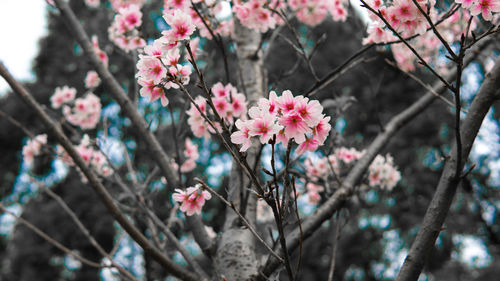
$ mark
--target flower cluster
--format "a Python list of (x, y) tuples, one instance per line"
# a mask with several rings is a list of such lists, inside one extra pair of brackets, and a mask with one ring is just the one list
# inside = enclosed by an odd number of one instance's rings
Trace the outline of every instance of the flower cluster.
[[(359, 151), (354, 148), (349, 148), (342, 147), (335, 149), (334, 153), (326, 157), (315, 159), (307, 158), (304, 163), (305, 165), (306, 176), (309, 180), (306, 186), (309, 201), (314, 204), (318, 203), (320, 199), (320, 193), (325, 189), (317, 183), (328, 182), (330, 175), (334, 174), (337, 176), (341, 176), (345, 174), (355, 161), (359, 159), (364, 155), (364, 151)], [(379, 187), (391, 191), (401, 178), (401, 175), (394, 165), (392, 157), (389, 155), (385, 156), (377, 155), (369, 167), (368, 172), (368, 185), (372, 187)]]
[[(82, 139), (79, 145), (75, 147), (76, 150), (87, 166), (92, 168), (99, 174), (103, 176), (108, 176), (114, 173), (110, 167), (105, 157), (101, 151), (94, 149), (91, 143), (89, 136), (85, 134)], [(57, 146), (57, 150), (60, 155), (62, 161), (68, 165), (73, 166), (75, 165), (73, 160), (61, 146)], [(86, 179), (82, 174), (82, 180), (86, 180)]]
[(25, 145), (22, 150), (23, 159), (25, 163), (29, 164), (33, 163), (34, 157), (38, 155), (39, 155), (40, 152), (43, 145), (47, 144), (47, 136), (46, 134), (36, 135), (34, 139), (29, 139)]
[(140, 10), (140, 6), (134, 4), (130, 4), (132, 5), (125, 6), (118, 9), (118, 13), (115, 17), (111, 25), (108, 30), (109, 38), (113, 42), (119, 47), (125, 51), (128, 52), (135, 49), (144, 47), (146, 45), (146, 41), (140, 37), (138, 29), (142, 23), (142, 14)]
[(162, 32), (163, 37), (165, 41), (168, 45), (175, 46), (177, 45), (179, 41), (185, 40), (189, 40), (191, 35), (194, 33), (196, 27), (194, 24), (190, 15), (181, 10), (171, 10), (164, 13), (163, 17), (167, 23), (170, 27), (170, 29)]
[[(235, 118), (245, 118), (247, 111), (247, 103), (245, 95), (238, 93), (237, 89), (229, 83), (225, 87), (222, 83), (218, 82), (211, 89), (212, 94), (213, 92), (214, 97), (212, 101), (219, 116), (230, 123), (232, 123)], [(206, 100), (199, 95), (195, 100), (197, 107), (192, 104), (187, 113), (189, 117), (187, 121), (194, 135), (200, 138), (202, 137), (209, 138), (211, 133), (216, 133), (205, 120), (202, 115), (202, 113), (205, 115), (213, 112), (211, 110), (207, 110)], [(219, 128), (219, 123), (214, 123), (218, 130)], [(198, 107), (201, 111), (201, 113), (198, 109)]]
[[(208, 26), (214, 34), (219, 34), (226, 37), (232, 33), (233, 25), (233, 21), (231, 18), (227, 19), (218, 19), (213, 21), (209, 19), (214, 17), (222, 10), (224, 3), (227, 4), (229, 3), (224, 1), (204, 0), (205, 1), (199, 0), (192, 1), (186, 0), (165, 0), (164, 5), (164, 14), (174, 14), (175, 10), (179, 10), (190, 17), (193, 24), (199, 30), (200, 36), (210, 39), (213, 37), (207, 27)], [(196, 3), (204, 2), (204, 8), (198, 8), (198, 12), (203, 12), (203, 20), (192, 7), (191, 3), (196, 4)]]
[[(186, 138), (185, 145), (184, 155), (186, 158), (180, 168), (180, 171), (184, 173), (189, 172), (195, 169), (196, 167), (196, 161), (199, 157), (198, 148), (198, 146), (192, 142), (189, 138)], [(171, 164), (176, 171), (178, 169), (178, 165), (174, 162)]]
[(341, 147), (334, 150), (334, 153), (326, 157), (320, 158), (313, 161), (310, 157), (305, 160), (306, 176), (314, 181), (328, 181), (328, 175), (331, 175), (331, 169), (333, 169), (333, 172), (338, 175), (341, 171), (342, 165), (348, 165), (355, 161), (359, 159), (364, 155), (364, 151), (359, 151), (354, 148), (349, 148)]
[(99, 121), (101, 110), (101, 106), (100, 99), (92, 93), (89, 92), (84, 98), (77, 98), (74, 103), (74, 106), (71, 108), (67, 105), (63, 107), (63, 114), (67, 121), (73, 125), (81, 127), (83, 129), (94, 129)]
[(202, 207), (205, 203), (205, 201), (211, 199), (211, 195), (208, 191), (204, 190), (201, 184), (198, 184), (193, 187), (188, 188), (184, 191), (180, 189), (175, 189), (175, 193), (172, 196), (173, 200), (177, 202), (181, 203), (180, 210), (188, 216), (190, 216), (196, 213), (200, 215)]
[[(203, 137), (207, 139), (210, 138), (210, 133), (215, 133), (212, 127), (207, 123), (203, 117), (207, 112), (207, 108), (206, 100), (201, 96), (197, 96), (194, 101), (196, 105), (195, 107), (192, 103), (188, 111), (186, 112), (189, 116), (187, 121), (190, 126), (191, 130), (196, 137), (201, 138)], [(218, 123), (213, 124), (218, 126)]]
[(470, 13), (475, 16), (481, 14), (484, 20), (491, 21), (493, 18), (492, 12), (496, 13), (500, 12), (500, 0), (455, 0), (456, 3), (461, 4), (463, 8), (469, 9)]
[(236, 127), (239, 129), (231, 135), (231, 141), (236, 144), (242, 144), (240, 151), (245, 151), (251, 146), (253, 137), (257, 137), (262, 144), (267, 144), (275, 134), (276, 136), (276, 143), (282, 143), (286, 146), (292, 138), (299, 146), (295, 152), (301, 154), (307, 151), (315, 151), (318, 147), (324, 143), (330, 131), (331, 127), (329, 123), (331, 117), (327, 117), (322, 113), (323, 108), (317, 100), (311, 100), (301, 95), (294, 97), (289, 90), (285, 90), (279, 98), (274, 91), (271, 91), (268, 99), (262, 98), (259, 100), (258, 105), (250, 108), (249, 113), (250, 119), (244, 121), (240, 119), (236, 121)]
[(343, 0), (312, 0), (308, 1), (304, 0), (293, 0), (289, 1), (289, 5), (296, 13), (298, 19), (304, 23), (308, 25), (313, 26), (317, 25), (323, 21), (326, 17), (329, 11), (335, 21), (345, 21), (347, 17), (347, 11), (346, 6), (350, 2)]
[(163, 36), (144, 48), (144, 54), (139, 55), (139, 59), (137, 63), (138, 72), (135, 77), (138, 77), (138, 84), (142, 86), (140, 92), (141, 96), (147, 97), (152, 101), (160, 99), (163, 106), (168, 105), (168, 100), (165, 94), (165, 89), (174, 88), (178, 88), (177, 82), (185, 85), (189, 83), (190, 75), (192, 71), (190, 65), (181, 65), (180, 46), (179, 42), (183, 40), (189, 40), (195, 28), (189, 16), (180, 10), (175, 10), (172, 14), (168, 13), (164, 13), (164, 18), (172, 28), (163, 32)]
[(224, 86), (222, 83), (218, 82), (211, 88), (211, 92), (214, 94), (213, 103), (216, 110), (219, 115), (226, 120), (232, 123), (233, 118), (239, 118), (246, 115), (247, 111), (247, 104), (245, 95), (241, 93), (238, 93), (237, 89), (229, 83)]
[(101, 81), (96, 71), (90, 71), (88, 72), (87, 72), (84, 82), (85, 88), (90, 89), (92, 89), (97, 87), (100, 85)]
[(277, 24), (281, 24), (282, 20), (278, 15), (274, 14), (268, 7), (271, 7), (277, 10), (283, 6), (283, 2), (275, 0), (271, 0), (270, 3), (266, 0), (251, 0), (247, 2), (237, 1), (235, 2), (233, 10), (236, 15), (241, 23), (248, 28), (255, 29), (261, 32), (265, 32), (270, 29), (274, 29)]
[(378, 186), (382, 189), (389, 190), (389, 191), (394, 188), (401, 178), (401, 174), (394, 166), (393, 159), (390, 155), (386, 155), (385, 159), (382, 155), (377, 155), (369, 167), (369, 175), (368, 177), (370, 186)]
[(67, 103), (73, 101), (75, 97), (77, 92), (75, 88), (64, 86), (62, 87), (58, 87), (56, 88), (54, 93), (51, 97), (50, 100), (52, 108), (57, 109), (61, 107), (64, 103)]

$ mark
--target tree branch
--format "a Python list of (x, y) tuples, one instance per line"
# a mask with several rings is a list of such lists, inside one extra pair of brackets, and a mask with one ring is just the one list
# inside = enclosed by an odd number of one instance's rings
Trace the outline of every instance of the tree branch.
[[(42, 122), (49, 130), (63, 147), (87, 179), (90, 185), (98, 195), (110, 213), (121, 226), (130, 236), (133, 240), (137, 242), (143, 249), (147, 253), (168, 270), (173, 275), (185, 280), (199, 280), (198, 276), (187, 270), (174, 262), (154, 247), (148, 239), (128, 220), (114, 203), (112, 198), (97, 176), (94, 171), (89, 168), (76, 150), (72, 143), (63, 132), (60, 126), (51, 119), (28, 91), (12, 76), (0, 61), (0, 74), (8, 83), (15, 93), (17, 93), (28, 106), (31, 107), (40, 118)], [(60, 0), (55, 0), (60, 3)]]
[(89, 39), (82, 26), (71, 9), (66, 1), (62, 0), (55, 0), (57, 6), (75, 37), (99, 75), (104, 85), (108, 88), (109, 92), (120, 106), (123, 112), (131, 121), (136, 127), (141, 138), (146, 142), (152, 158), (156, 161), (167, 181), (167, 184), (171, 190), (179, 186), (177, 177), (171, 165), (171, 160), (165, 152), (158, 141), (148, 127), (144, 119), (135, 107), (133, 103), (107, 68), (104, 66), (95, 52)]
[(466, 162), (472, 146), (481, 126), (482, 122), (493, 103), (500, 98), (500, 58), (498, 58), (493, 69), (480, 88), (470, 107), (461, 127), (461, 142), (462, 148), (461, 159), (457, 159), (459, 154), (456, 150), (457, 145), (456, 142), (451, 150), (452, 155), (445, 165), (440, 180), (433, 198), (427, 210), (421, 227), (411, 247), (407, 257), (395, 281), (402, 281), (417, 280), (432, 248), (439, 234), (452, 202), (458, 185), (462, 177), (461, 174), (455, 174), (457, 169), (461, 171)]

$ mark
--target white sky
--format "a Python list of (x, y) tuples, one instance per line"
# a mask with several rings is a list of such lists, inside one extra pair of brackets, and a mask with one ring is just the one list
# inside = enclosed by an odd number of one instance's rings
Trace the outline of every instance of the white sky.
[[(23, 81), (34, 80), (34, 76), (31, 72), (32, 61), (37, 52), (39, 38), (45, 34), (46, 30), (46, 23), (45, 16), (47, 3), (43, 0), (0, 0), (0, 59), (6, 66), (16, 79)], [(0, 97), (8, 88), (8, 84), (0, 77)]]

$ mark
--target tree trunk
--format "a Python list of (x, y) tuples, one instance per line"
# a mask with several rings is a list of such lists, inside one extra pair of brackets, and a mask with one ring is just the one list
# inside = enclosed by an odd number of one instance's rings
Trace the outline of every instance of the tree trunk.
[[(246, 280), (257, 274), (259, 264), (255, 249), (255, 238), (249, 230), (242, 227), (237, 215), (231, 208), (227, 207), (223, 233), (218, 245), (215, 262), (218, 274), (229, 280)], [(258, 99), (265, 96), (266, 82), (263, 64), (262, 53), (259, 49), (260, 39), (260, 34), (246, 28), (237, 22), (235, 28), (236, 51), (238, 59), (239, 86), (246, 96), (250, 107), (256, 103)], [(256, 217), (256, 196), (247, 190), (252, 187), (247, 176), (242, 171), (237, 162), (233, 161), (228, 190), (228, 200), (244, 213), (250, 224), (255, 225)], [(247, 152), (247, 160), (250, 167), (254, 167), (260, 148), (253, 146)]]

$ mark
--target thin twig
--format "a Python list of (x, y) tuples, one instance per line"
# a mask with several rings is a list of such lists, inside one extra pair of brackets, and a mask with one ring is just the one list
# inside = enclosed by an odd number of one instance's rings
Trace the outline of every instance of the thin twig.
[(131, 280), (138, 281), (130, 272), (119, 265), (114, 261), (113, 257), (109, 255), (95, 239), (90, 233), (90, 232), (81, 221), (78, 217), (71, 209), (61, 197), (48, 188), (42, 183), (38, 183), (39, 187), (57, 202), (60, 206), (70, 217), (80, 230), (87, 238), (94, 247), (100, 254), (108, 259), (111, 263), (118, 271), (126, 276)]
[(2, 202), (0, 202), (0, 208), (3, 212), (7, 213), (15, 218), (19, 222), (23, 224), (49, 243), (65, 253), (73, 257), (83, 263), (89, 266), (97, 268), (103, 268), (104, 266), (94, 262), (82, 257), (60, 243), (52, 238), (44, 232), (23, 218), (17, 215), (10, 211), (4, 206)]
[(233, 209), (234, 211), (239, 217), (243, 223), (251, 232), (256, 238), (270, 253), (272, 255), (276, 258), (281, 262), (283, 263), (284, 262), (283, 258), (282, 258), (265, 242), (251, 225), (246, 219), (238, 210), (233, 203), (228, 201), (222, 196), (209, 186), (202, 180), (197, 178), (194, 179), (201, 184), (202, 184), (205, 189), (206, 189), (212, 194), (221, 200), (227, 206)]

